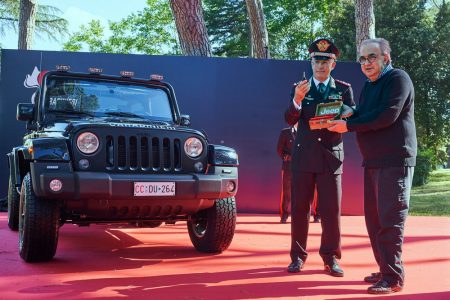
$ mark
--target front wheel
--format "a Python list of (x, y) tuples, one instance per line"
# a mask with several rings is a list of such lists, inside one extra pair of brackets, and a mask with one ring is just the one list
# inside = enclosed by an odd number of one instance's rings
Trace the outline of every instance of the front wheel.
[(194, 246), (198, 251), (210, 253), (222, 252), (228, 248), (233, 238), (236, 224), (236, 205), (234, 197), (215, 200), (214, 206), (208, 209), (203, 210), (194, 215), (187, 223), (190, 238)]
[(11, 177), (9, 179), (8, 196), (7, 201), (8, 199), (8, 226), (11, 230), (16, 231), (18, 230), (19, 218), (19, 205), (20, 201), (18, 192), (16, 190), (15, 186), (13, 185)]
[(27, 262), (32, 262), (49, 261), (55, 256), (58, 241), (59, 221), (60, 212), (56, 201), (37, 198), (33, 190), (30, 172), (24, 178), (20, 195), (19, 222), (19, 250), (21, 258)]

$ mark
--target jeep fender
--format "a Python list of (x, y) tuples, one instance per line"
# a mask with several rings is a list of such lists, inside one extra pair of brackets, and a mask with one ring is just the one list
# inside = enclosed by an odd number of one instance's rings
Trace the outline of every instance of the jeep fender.
[(208, 144), (208, 161), (209, 165), (216, 166), (230, 166), (237, 167), (239, 164), (238, 160), (238, 156), (236, 152), (233, 148), (227, 147), (226, 146), (210, 144), (209, 146)]
[(40, 160), (70, 162), (70, 157), (66, 141), (64, 138), (42, 138), (38, 139), (29, 140), (22, 146), (13, 148), (11, 152), (7, 154), (9, 167), (13, 185), (16, 187), (20, 187), (24, 176), (30, 171), (30, 161)]
[(66, 140), (65, 138), (41, 138), (37, 139), (29, 140), (27, 144), (26, 144), (29, 155), (30, 153), (30, 157), (25, 159), (37, 160), (54, 161), (66, 162), (70, 161), (70, 157)]
[(13, 148), (11, 152), (7, 154), (8, 159), (9, 173), (13, 186), (20, 187), (22, 180), (25, 175), (29, 170), (29, 163), (25, 160), (24, 152), (28, 153), (28, 148), (23, 146)]

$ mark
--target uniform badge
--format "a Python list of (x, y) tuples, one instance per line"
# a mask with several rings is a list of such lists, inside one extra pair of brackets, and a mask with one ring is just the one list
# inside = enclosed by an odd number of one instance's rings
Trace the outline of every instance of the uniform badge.
[(320, 40), (316, 45), (317, 45), (318, 49), (322, 52), (326, 51), (330, 46), (330, 43), (328, 41), (324, 40)]
[(331, 95), (327, 98), (329, 99), (336, 100), (340, 100), (343, 98), (341, 97), (343, 96), (339, 95), (335, 94), (337, 95)]

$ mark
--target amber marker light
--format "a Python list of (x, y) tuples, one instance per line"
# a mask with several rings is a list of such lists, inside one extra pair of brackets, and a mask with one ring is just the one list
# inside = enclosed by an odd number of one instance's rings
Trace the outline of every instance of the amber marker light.
[(102, 68), (90, 67), (89, 66), (88, 70), (90, 74), (93, 74), (98, 75), (102, 73), (103, 71), (103, 69)]
[(120, 71), (120, 75), (123, 77), (128, 78), (130, 78), (134, 76), (134, 72), (130, 71)]
[(70, 70), (70, 66), (68, 65), (56, 65), (56, 70), (62, 72), (66, 72)]
[(151, 80), (160, 81), (164, 80), (163, 79), (163, 75), (156, 74), (152, 74), (150, 77)]

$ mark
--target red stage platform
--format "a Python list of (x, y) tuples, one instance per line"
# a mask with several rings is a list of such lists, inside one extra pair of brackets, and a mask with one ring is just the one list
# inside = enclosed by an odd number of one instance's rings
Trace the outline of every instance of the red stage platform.
[[(290, 224), (278, 224), (279, 218), (273, 215), (239, 215), (235, 237), (229, 249), (220, 255), (203, 254), (196, 252), (190, 242), (185, 224), (167, 225), (153, 229), (124, 228), (113, 226), (96, 225), (78, 228), (71, 225), (64, 225), (60, 232), (59, 246), (54, 260), (47, 263), (27, 264), (18, 257), (18, 234), (7, 229), (7, 213), (0, 213), (0, 220), (0, 299), (168, 299), (172, 300), (229, 299), (356, 299), (385, 298), (366, 294), (367, 284), (362, 281), (363, 276), (376, 270), (362, 216), (342, 216), (342, 235), (343, 257), (340, 263), (345, 272), (344, 278), (336, 278), (326, 275), (322, 269), (321, 260), (317, 252), (320, 239), (320, 224), (311, 224), (309, 243), (310, 256), (303, 271), (297, 274), (289, 274), (285, 270), (289, 262)], [(395, 299), (450, 299), (450, 217), (408, 217), (403, 257), (406, 269), (406, 285), (403, 292), (384, 297)]]

